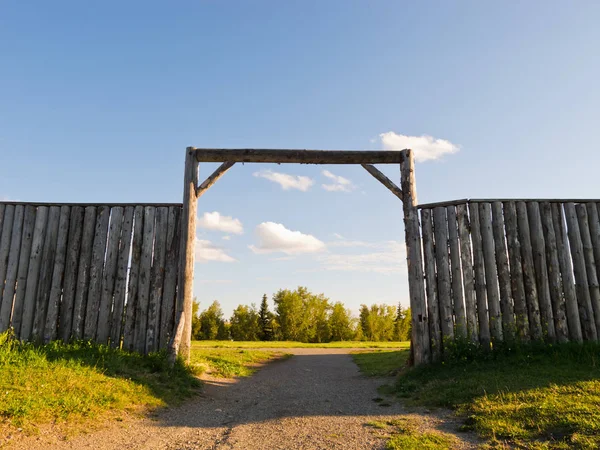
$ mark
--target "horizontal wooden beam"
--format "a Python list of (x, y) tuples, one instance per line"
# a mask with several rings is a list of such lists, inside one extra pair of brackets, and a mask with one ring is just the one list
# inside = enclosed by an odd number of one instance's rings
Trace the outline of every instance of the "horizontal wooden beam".
[(403, 200), (403, 195), (402, 190), (385, 175), (375, 167), (372, 165), (366, 164), (362, 164), (362, 167), (386, 187), (395, 195), (401, 200)]
[(236, 163), (228, 161), (222, 164), (201, 184), (196, 189), (196, 197), (199, 198), (207, 190), (228, 170)]
[(124, 203), (104, 202), (90, 203), (46, 202), (10, 201), (0, 201), (0, 204), (13, 205), (48, 206), (46, 207), (55, 206), (79, 206), (83, 207), (94, 206), (122, 207), (133, 206), (142, 206), (165, 207), (181, 207), (183, 203), (146, 203), (142, 202), (134, 203)]
[(406, 158), (406, 150), (394, 151), (358, 151), (336, 150), (300, 150), (278, 149), (192, 149), (195, 153), (198, 162), (222, 162), (226, 161), (248, 163), (275, 163), (326, 164), (402, 164)]
[(428, 203), (418, 205), (418, 209), (430, 209), (436, 207), (448, 206), (472, 203), (483, 203), (506, 202), (512, 201), (515, 202), (535, 202), (558, 203), (600, 203), (600, 199), (559, 199), (537, 198), (498, 198), (494, 199), (463, 199), (447, 201)]

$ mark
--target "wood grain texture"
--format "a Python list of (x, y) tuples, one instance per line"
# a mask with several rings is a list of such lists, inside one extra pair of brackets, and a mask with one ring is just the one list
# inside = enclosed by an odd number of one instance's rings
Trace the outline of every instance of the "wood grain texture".
[(402, 191), (398, 186), (374, 166), (369, 164), (362, 164), (362, 167), (377, 180), (391, 192), (397, 197), (401, 200), (403, 200), (403, 196)]
[(455, 334), (457, 338), (465, 339), (467, 335), (467, 329), (465, 308), (463, 292), (463, 285), (461, 265), (460, 248), (458, 233), (456, 206), (447, 206), (446, 211), (448, 230), (448, 238), (450, 254), (451, 286), (453, 311), (455, 320)]
[(20, 336), (20, 332), (23, 315), (29, 263), (31, 253), (35, 221), (37, 208), (28, 204), (24, 209), (24, 217), (19, 259), (17, 277), (17, 283), (11, 324), (17, 336)]
[(583, 335), (578, 306), (570, 249), (563, 212), (563, 204), (551, 204), (553, 223), (557, 241), (557, 250), (565, 299), (565, 303), (570, 340), (576, 342), (582, 342)]
[(13, 224), (14, 226), (15, 206), (13, 205), (6, 205), (3, 220), (2, 227), (0, 230), (0, 302), (2, 302), (3, 294), (2, 296), (8, 266), (8, 262), (11, 243)]
[(141, 353), (146, 352), (146, 333), (148, 322), (148, 313), (151, 279), (152, 258), (155, 228), (155, 222), (156, 208), (152, 207), (144, 207), (144, 226), (138, 285), (138, 298), (135, 323), (135, 350)]
[(15, 206), (11, 235), (10, 245), (8, 257), (4, 288), (3, 293), (1, 288), (2, 280), (0, 278), (0, 293), (2, 291), (0, 311), (0, 332), (7, 330), (10, 325), (15, 294), (22, 233), (23, 230), (24, 208), (23, 204)]
[(433, 209), (435, 246), (435, 254), (437, 277), (437, 289), (439, 302), (440, 318), (442, 337), (444, 345), (450, 343), (454, 338), (454, 322), (452, 306), (451, 280), (449, 260), (448, 231), (446, 209), (442, 207), (438, 207)]
[(166, 248), (168, 217), (168, 208), (164, 207), (159, 207), (156, 211), (154, 247), (153, 259), (150, 280), (150, 292), (147, 317), (148, 319), (146, 330), (146, 352), (154, 352), (158, 350), (159, 338), (160, 331), (161, 303), (162, 298), (166, 259)]
[(431, 345), (431, 355), (432, 361), (440, 361), (442, 353), (442, 338), (438, 297), (437, 290), (437, 284), (435, 260), (434, 235), (433, 231), (431, 210), (427, 209), (422, 209), (420, 213), (421, 217), (422, 236), (424, 260), (424, 268), (429, 326)]
[(469, 217), (466, 204), (456, 205), (460, 245), (461, 261), (465, 302), (465, 306), (467, 325), (467, 333), (470, 339), (475, 342), (478, 341), (478, 327), (475, 286), (471, 245)]
[(527, 202), (527, 209), (530, 227), (534, 266), (535, 269), (540, 315), (544, 337), (550, 342), (556, 342), (556, 333), (552, 308), (549, 280), (547, 269), (547, 258), (545, 241), (540, 212), (539, 202)]
[(582, 242), (587, 277), (590, 296), (593, 312), (596, 331), (600, 330), (600, 287), (598, 281), (597, 269), (594, 257), (594, 249), (592, 243), (587, 211), (585, 204), (577, 204), (576, 209)]
[(545, 246), (547, 258), (547, 266), (551, 300), (557, 341), (563, 343), (569, 341), (569, 336), (566, 316), (566, 312), (563, 288), (561, 277), (556, 235), (553, 222), (551, 206), (547, 201), (540, 204), (540, 212), (543, 231), (545, 239)]
[(160, 326), (159, 347), (165, 350), (174, 333), (174, 319), (177, 288), (177, 278), (179, 258), (180, 237), (181, 229), (181, 208), (177, 207), (170, 207), (168, 215), (168, 227), (166, 245), (167, 251), (166, 255), (165, 272), (163, 291), (163, 295), (161, 303), (161, 313)]
[(80, 206), (72, 206), (70, 213), (69, 227), (63, 287), (62, 301), (60, 311), (58, 336), (65, 342), (68, 342), (71, 337), (76, 288), (83, 227), (84, 213), (84, 208)]
[(139, 275), (143, 236), (144, 210), (144, 206), (136, 206), (134, 212), (134, 229), (132, 239), (132, 243), (131, 258), (126, 305), (125, 323), (123, 335), (123, 348), (129, 351), (133, 351), (135, 347), (135, 326), (138, 298)]

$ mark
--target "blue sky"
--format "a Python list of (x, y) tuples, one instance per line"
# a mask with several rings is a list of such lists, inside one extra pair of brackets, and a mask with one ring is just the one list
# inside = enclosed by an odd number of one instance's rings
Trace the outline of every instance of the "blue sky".
[[(416, 165), (419, 200), (423, 202), (469, 197), (600, 197), (598, 140), (600, 99), (600, 2), (400, 2), (396, 1), (116, 2), (28, 2), (4, 0), (0, 7), (0, 198), (28, 201), (111, 202), (180, 202), (185, 146), (344, 149), (375, 149), (407, 141), (397, 136), (431, 136), (460, 151)], [(204, 250), (197, 265), (195, 291), (204, 308), (214, 299), (220, 300), (227, 314), (239, 303), (259, 302), (262, 294), (303, 284), (357, 310), (362, 302), (408, 303), (403, 257), (401, 203), (359, 167), (236, 165), (199, 202), (199, 215), (216, 212), (206, 224), (229, 231), (199, 228), (198, 237)], [(295, 181), (304, 191), (256, 175), (268, 171), (311, 179)], [(323, 184), (340, 185), (321, 171), (349, 179), (348, 192), (325, 190)], [(439, 155), (439, 141), (407, 140)], [(400, 177), (397, 168), (381, 168), (395, 181)], [(202, 165), (201, 177), (211, 174), (214, 165)]]

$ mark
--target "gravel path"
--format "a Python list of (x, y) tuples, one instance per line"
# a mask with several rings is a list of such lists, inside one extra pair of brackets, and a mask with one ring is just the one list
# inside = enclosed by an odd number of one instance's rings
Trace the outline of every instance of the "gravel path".
[[(378, 396), (376, 387), (390, 380), (363, 377), (349, 354), (352, 349), (281, 349), (296, 356), (266, 365), (252, 377), (234, 381), (222, 380), (208, 380), (202, 394), (180, 407), (163, 410), (152, 418), (126, 421), (99, 431), (63, 442), (51, 433), (20, 442), (18, 448), (100, 449), (208, 449), (213, 450), (236, 449), (244, 450), (273, 449), (383, 449), (385, 445), (384, 432), (365, 425), (370, 421), (412, 416), (398, 402), (387, 407), (378, 405), (373, 399)], [(453, 432), (458, 427), (449, 414), (438, 413), (434, 415), (415, 415), (424, 429), (435, 428)], [(461, 433), (458, 448), (471, 448), (473, 444), (464, 441), (465, 436)]]

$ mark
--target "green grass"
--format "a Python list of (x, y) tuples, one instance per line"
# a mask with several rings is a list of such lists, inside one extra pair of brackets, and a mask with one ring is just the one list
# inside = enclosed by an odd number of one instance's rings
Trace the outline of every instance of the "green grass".
[(574, 345), (570, 344), (550, 347), (529, 347), (506, 352), (493, 353), (484, 358), (472, 361), (448, 362), (410, 370), (399, 376), (396, 387), (399, 396), (404, 397), (409, 405), (453, 408), (466, 419), (465, 429), (475, 430), (493, 446), (514, 445), (524, 448), (547, 449), (577, 448), (582, 449), (600, 449), (600, 344)]
[(386, 445), (386, 449), (391, 450), (418, 450), (422, 449), (439, 450), (445, 450), (453, 448), (456, 443), (456, 439), (449, 434), (437, 431), (419, 431), (416, 420), (408, 418), (402, 418), (389, 421), (375, 421), (367, 423), (367, 425), (376, 429), (385, 431), (388, 438)]
[(307, 343), (291, 341), (226, 341), (206, 340), (192, 341), (192, 348), (397, 348), (408, 349), (411, 343), (407, 341), (399, 342), (377, 342), (355, 341), (342, 341), (326, 343)]
[(410, 353), (406, 350), (396, 351), (380, 350), (376, 351), (353, 352), (352, 356), (362, 373), (368, 376), (390, 376), (397, 375), (403, 367), (405, 367)]
[(256, 366), (271, 360), (291, 356), (283, 353), (270, 351), (220, 348), (219, 349), (199, 348), (193, 345), (191, 355), (191, 364), (198, 372), (211, 374), (211, 376), (228, 378), (249, 376), (256, 371)]
[(7, 332), (0, 335), (0, 426), (20, 427), (31, 432), (39, 425), (46, 423), (75, 423), (99, 417), (116, 417), (124, 411), (137, 411), (176, 403), (191, 395), (201, 385), (189, 368), (178, 362), (173, 369), (169, 368), (164, 354), (154, 354), (146, 357), (84, 342), (70, 344), (54, 343), (43, 346), (22, 343), (9, 337)]

